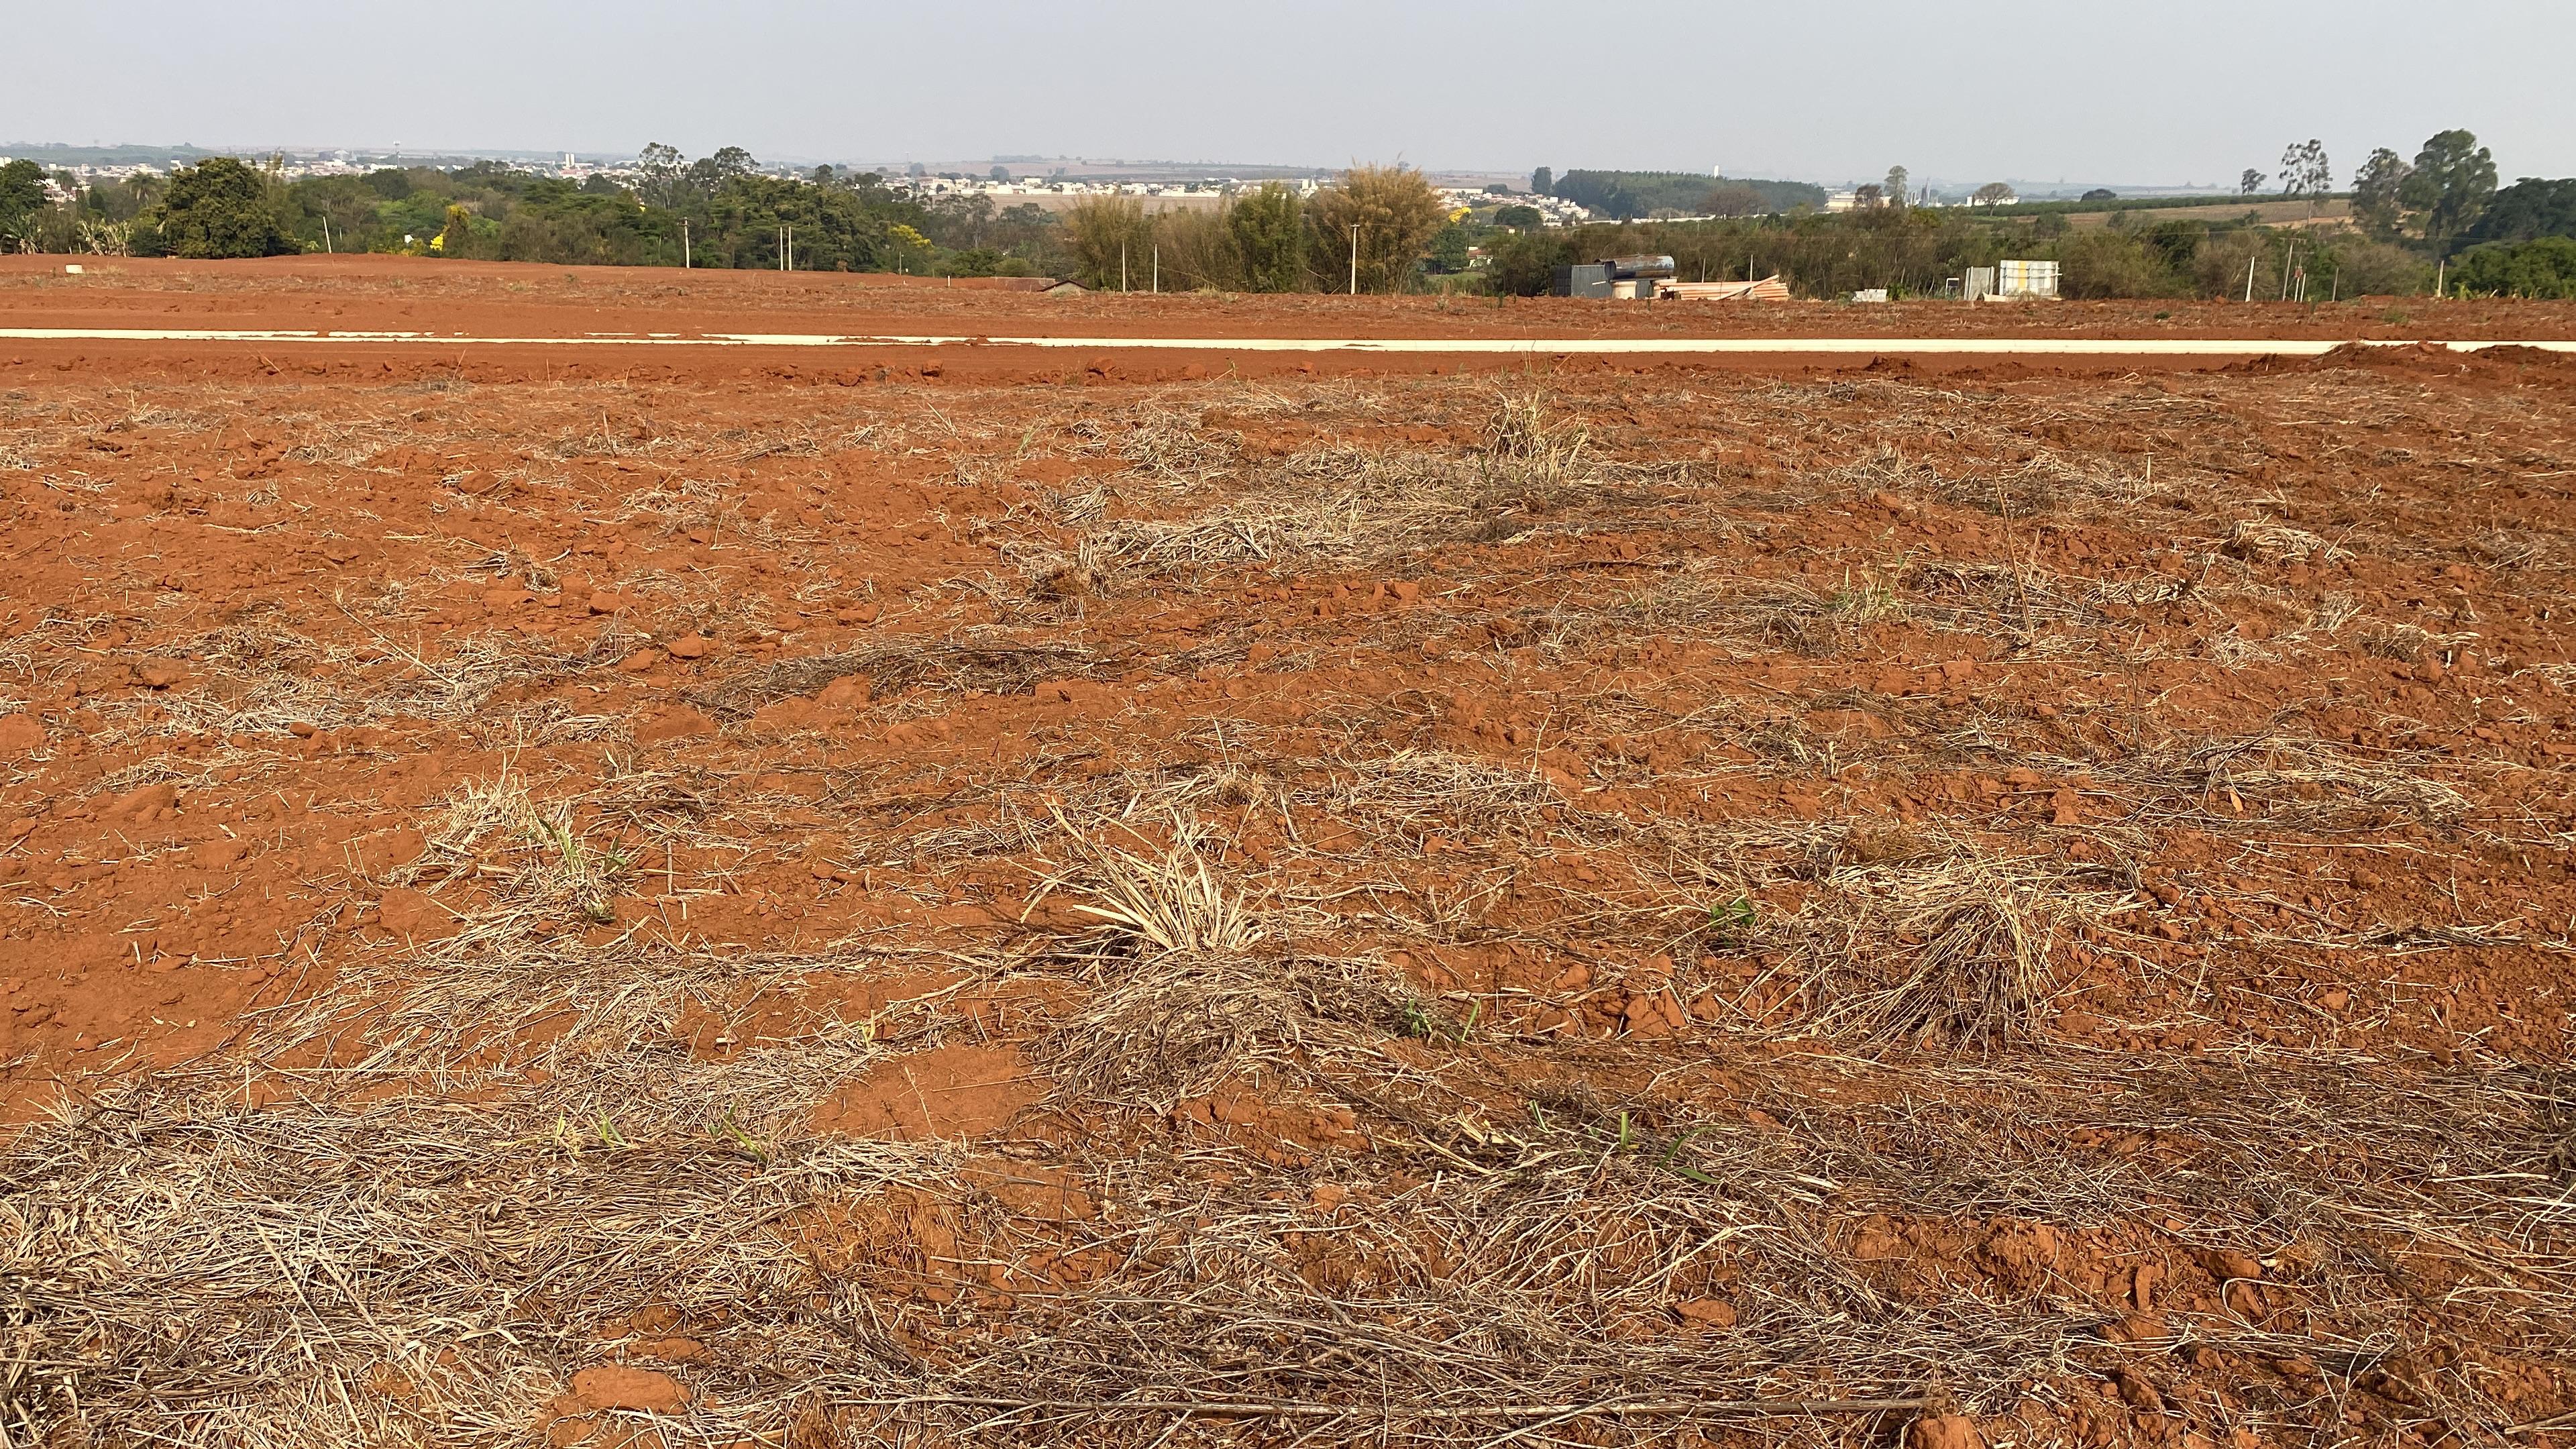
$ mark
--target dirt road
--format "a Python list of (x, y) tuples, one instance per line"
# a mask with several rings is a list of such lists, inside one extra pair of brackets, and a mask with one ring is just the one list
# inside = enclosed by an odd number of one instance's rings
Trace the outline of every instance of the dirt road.
[(2464, 354), (2499, 347), (2576, 354), (2576, 341), (2541, 341), (2031, 337), (1987, 338), (1933, 336), (1668, 338), (1572, 337), (1495, 338), (1173, 337), (1014, 335), (895, 335), (717, 332), (682, 335), (487, 336), (437, 332), (64, 328), (0, 328), (0, 341), (196, 343), (323, 346), (327, 348), (568, 347), (645, 348), (1029, 348), (1042, 350), (1225, 353), (1359, 353), (1525, 357), (1572, 356), (1894, 356), (2223, 358), (2254, 356), (2319, 357), (2345, 346), (2413, 348)]

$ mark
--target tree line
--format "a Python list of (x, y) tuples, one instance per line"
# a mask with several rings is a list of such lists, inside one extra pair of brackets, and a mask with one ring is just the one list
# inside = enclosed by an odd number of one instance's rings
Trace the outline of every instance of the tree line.
[[(2428, 292), (2576, 299), (2576, 179), (2524, 178), (2500, 189), (2493, 157), (2469, 131), (2452, 129), (2430, 136), (2410, 161), (2385, 148), (2373, 152), (2354, 178), (2350, 225), (2266, 226), (2255, 212), (2219, 221), (2156, 215), (2179, 198), (2121, 202), (2102, 192), (2094, 205), (2018, 204), (2002, 182), (1979, 188), (1972, 208), (1910, 206), (1906, 168), (1891, 167), (1885, 183), (1858, 187), (1856, 209), (1836, 215), (1794, 211), (1693, 221), (1638, 221), (1516, 232), (1495, 242), (1488, 284), (1497, 292), (1528, 295), (1547, 291), (1555, 267), (1605, 256), (1643, 252), (1672, 255), (1684, 279), (1732, 280), (1779, 274), (1801, 295), (1827, 297), (1883, 286), (1898, 294), (1934, 293), (1969, 269), (2010, 257), (2061, 262), (2063, 291), (2078, 298), (2327, 298)], [(2321, 143), (2311, 140), (2287, 148), (2279, 177), (2282, 195), (2321, 204), (2331, 196), (2333, 170)], [(2079, 228), (2071, 214), (2108, 206), (2107, 225)], [(2248, 170), (2248, 194), (2273, 178)], [(1543, 191), (1553, 179), (1543, 170), (1532, 181)]]
[[(2467, 130), (2433, 135), (2410, 161), (2383, 147), (2353, 177), (2351, 225), (2293, 227), (2181, 218), (2120, 202), (2102, 227), (2077, 227), (2064, 207), (2009, 205), (2009, 188), (1976, 209), (1913, 206), (1903, 166), (1852, 212), (1828, 213), (1758, 191), (1800, 183), (1719, 182), (1679, 173), (1570, 172), (1532, 177), (1537, 189), (1644, 216), (1697, 187), (1704, 220), (1619, 220), (1555, 229), (1506, 194), (1454, 207), (1417, 170), (1359, 165), (1308, 196), (1272, 182), (1228, 197), (1215, 207), (1154, 210), (1134, 195), (1089, 196), (1062, 213), (981, 195), (923, 200), (868, 171), (773, 175), (738, 147), (693, 160), (657, 143), (640, 154), (630, 183), (599, 175), (577, 182), (486, 161), (459, 169), (385, 168), (362, 175), (297, 178), (226, 156), (48, 197), (43, 171), (24, 160), (0, 167), (0, 249), (212, 258), (358, 250), (553, 263), (775, 267), (789, 258), (799, 269), (1070, 277), (1095, 288), (1273, 292), (1453, 290), (1524, 296), (1546, 292), (1558, 265), (1641, 251), (1674, 255), (1685, 279), (1781, 275), (1800, 294), (1824, 298), (1870, 287), (1927, 295), (1967, 269), (2010, 257), (2059, 260), (2065, 292), (2078, 297), (2328, 297), (2427, 291), (2576, 298), (2576, 179), (2525, 178), (2499, 188), (2493, 158)], [(2321, 146), (2309, 141), (2284, 155), (2284, 194), (2324, 200), (2333, 176)]]
[(795, 265), (806, 270), (1034, 272), (1053, 260), (1050, 222), (1035, 206), (994, 214), (990, 204), (925, 204), (893, 190), (877, 174), (820, 167), (799, 178), (770, 174), (738, 147), (692, 161), (659, 144), (641, 154), (636, 186), (598, 175), (577, 182), (487, 161), (456, 169), (386, 167), (361, 175), (288, 178), (275, 160), (260, 166), (230, 156), (76, 189), (68, 202), (48, 202), (42, 170), (24, 161), (0, 168), (0, 249), (199, 258), (229, 258), (324, 252), (387, 252), (455, 258), (577, 264), (760, 267), (780, 265), (782, 237), (793, 228)]
[(1314, 291), (1396, 292), (1413, 289), (1429, 274), (1469, 270), (1468, 231), (1421, 173), (1401, 166), (1354, 166), (1335, 184), (1303, 197), (1280, 183), (1265, 183), (1216, 207), (1149, 211), (1133, 196), (1088, 197), (1067, 212), (1063, 240), (1073, 278), (1098, 288), (1275, 292)]

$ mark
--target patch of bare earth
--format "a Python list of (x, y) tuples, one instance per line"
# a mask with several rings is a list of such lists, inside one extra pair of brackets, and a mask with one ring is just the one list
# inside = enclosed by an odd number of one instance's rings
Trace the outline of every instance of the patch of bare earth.
[(12, 1134), (0, 1163), (0, 1435), (27, 1444), (1715, 1443), (2209, 1445), (2538, 1443), (2576, 1420), (2576, 1078), (2569, 1075), (2571, 398), (2562, 364), (2396, 360), (2162, 377), (1569, 369), (1555, 375), (985, 385), (779, 364), (232, 376), (11, 374), (1, 395), (0, 1040)]

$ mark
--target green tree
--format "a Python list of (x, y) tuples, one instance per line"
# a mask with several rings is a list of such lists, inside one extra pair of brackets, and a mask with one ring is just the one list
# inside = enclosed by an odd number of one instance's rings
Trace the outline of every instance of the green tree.
[(2333, 240), (2308, 268), (2311, 278), (2330, 277), (2329, 290), (2349, 300), (2369, 295), (2404, 296), (2424, 292), (2434, 277), (2434, 268), (2410, 249), (2390, 242), (2362, 239)]
[(2408, 206), (2425, 214), (2425, 235), (2439, 249), (2447, 250), (2449, 242), (2474, 219), (2497, 188), (2498, 171), (2488, 149), (2478, 146), (2474, 134), (2462, 128), (2439, 132), (2425, 142), (2404, 185), (2403, 196)]
[(1302, 236), (1299, 200), (1283, 183), (1264, 183), (1236, 200), (1227, 217), (1247, 286), (1258, 292), (1285, 292), (1299, 289), (1303, 279), (1299, 256)]
[(443, 256), (460, 257), (468, 255), (473, 248), (475, 228), (472, 213), (462, 204), (451, 204), (445, 210), (442, 229), (430, 244), (432, 250)]
[(1511, 296), (1540, 296), (1550, 292), (1555, 267), (1573, 263), (1580, 245), (1573, 232), (1530, 229), (1508, 234), (1497, 243), (1487, 281), (1496, 293)]
[(0, 254), (10, 250), (12, 243), (29, 232), (48, 201), (42, 170), (34, 161), (19, 159), (0, 167)]
[(1537, 208), (1523, 204), (1515, 204), (1498, 208), (1494, 215), (1494, 225), (1511, 228), (1536, 228), (1543, 224), (1544, 216)]
[(1085, 197), (1066, 213), (1064, 243), (1071, 255), (1077, 280), (1096, 289), (1142, 288), (1152, 240), (1152, 228), (1138, 198), (1119, 195)]
[(1990, 207), (2001, 205), (2014, 200), (2017, 193), (2007, 184), (2000, 181), (1985, 183), (1973, 193), (1972, 200), (1974, 204)]
[(680, 203), (682, 185), (688, 164), (686, 159), (676, 148), (657, 142), (647, 145), (637, 157), (638, 195), (646, 204), (666, 208), (674, 208)]
[(1164, 210), (1153, 215), (1154, 256), (1159, 256), (1159, 284), (1162, 291), (1241, 290), (1246, 287), (1240, 250), (1225, 211), (1184, 206)]
[(2331, 167), (2321, 141), (2312, 138), (2304, 143), (2294, 143), (2285, 149), (2281, 163), (2280, 179), (2284, 196), (2321, 195), (2331, 189)]
[(1306, 209), (1314, 227), (1309, 257), (1331, 291), (1336, 280), (1346, 288), (1355, 275), (1358, 287), (1373, 292), (1398, 292), (1413, 277), (1428, 241), (1447, 220), (1441, 200), (1421, 172), (1401, 166), (1353, 166), (1337, 185), (1320, 191)]
[(299, 250), (280, 222), (279, 209), (262, 174), (232, 157), (211, 157), (195, 165), (173, 171), (157, 217), (161, 248), (171, 255), (190, 258), (240, 258), (289, 253)]
[(2253, 168), (2246, 168), (2240, 175), (2240, 194), (2250, 196), (2260, 190), (2266, 179), (2265, 173)]
[(1883, 183), (1883, 193), (1890, 203), (1899, 208), (1907, 207), (1911, 198), (1909, 189), (1910, 177), (1908, 169), (1902, 165), (1894, 165), (1889, 168)]
[(2063, 244), (2060, 250), (2066, 296), (2083, 299), (2144, 297), (2162, 295), (2178, 288), (2179, 282), (2165, 268), (2163, 253), (2147, 241), (2106, 230), (2082, 232)]
[(2472, 242), (2501, 241), (2525, 241), (2544, 236), (2576, 236), (2576, 179), (2523, 178), (2496, 193), (2464, 236)]
[(1753, 187), (1737, 183), (1721, 183), (1710, 190), (1702, 200), (1700, 210), (1703, 214), (1720, 217), (1740, 217), (1761, 215), (1771, 209), (1762, 193)]
[(1530, 183), (1531, 192), (1542, 195), (1552, 194), (1554, 178), (1551, 167), (1540, 166), (1533, 172)]
[(2463, 255), (2451, 275), (2454, 285), (2466, 293), (2576, 301), (2576, 239), (2553, 235), (2518, 244), (2494, 244), (2473, 248)]
[(2357, 222), (2372, 235), (2384, 240), (2395, 235), (2402, 218), (2404, 189), (2413, 169), (2393, 149), (2375, 148), (2354, 177), (2353, 210)]
[(362, 177), (344, 175), (303, 179), (287, 187), (292, 232), (310, 249), (346, 253), (370, 250), (381, 238), (378, 207), (380, 198)]
[(1426, 259), (1430, 271), (1439, 274), (1455, 274), (1465, 272), (1470, 265), (1471, 235), (1463, 224), (1451, 223), (1440, 228), (1429, 240)]

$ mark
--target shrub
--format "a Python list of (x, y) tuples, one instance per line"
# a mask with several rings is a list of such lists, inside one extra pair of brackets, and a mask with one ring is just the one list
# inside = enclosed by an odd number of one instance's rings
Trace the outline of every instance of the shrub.
[(2347, 298), (2368, 295), (2412, 295), (2424, 290), (2433, 270), (2422, 258), (2404, 247), (2380, 241), (2352, 240), (2335, 245), (2319, 267), (2309, 268), (2312, 277), (2325, 269), (2339, 269), (2339, 275), (2329, 282), (2329, 290)]
[(2104, 229), (2085, 233), (2061, 245), (2062, 285), (2066, 296), (2090, 299), (2162, 296), (2172, 291), (2172, 280), (2162, 264), (2162, 253), (2139, 239)]
[(1130, 286), (1143, 279), (1136, 268), (1146, 262), (1152, 242), (1152, 228), (1137, 198), (1122, 196), (1085, 197), (1066, 213), (1064, 241), (1073, 259), (1076, 279), (1093, 289), (1116, 289), (1122, 281), (1122, 255)]
[(1311, 265), (1329, 292), (1347, 285), (1355, 259), (1358, 286), (1372, 292), (1400, 291), (1414, 276), (1426, 245), (1447, 219), (1439, 197), (1419, 170), (1396, 166), (1353, 166), (1336, 186), (1319, 191), (1306, 210), (1314, 225), (1310, 248)]
[(1532, 296), (1545, 295), (1552, 289), (1554, 268), (1574, 262), (1577, 251), (1574, 233), (1529, 230), (1505, 236), (1494, 246), (1489, 276), (1491, 289), (1502, 295)]
[[(2249, 264), (2270, 252), (2270, 235), (2258, 229), (2248, 228), (2211, 234), (2196, 249), (2191, 266), (2194, 291), (2203, 297), (2243, 298)], [(2258, 299), (2264, 295), (2259, 267), (2254, 288)]]
[(2576, 300), (2576, 239), (2552, 236), (2516, 244), (2492, 244), (2476, 247), (2461, 256), (2450, 274), (2456, 286), (2465, 293), (2557, 300)]
[(1153, 217), (1153, 244), (1159, 248), (1161, 285), (1167, 291), (1202, 289), (1236, 290), (1243, 285), (1244, 272), (1229, 215), (1210, 210), (1173, 210)]
[(1226, 216), (1245, 286), (1256, 292), (1294, 292), (1302, 285), (1300, 204), (1296, 195), (1284, 185), (1268, 182), (1239, 197)]

